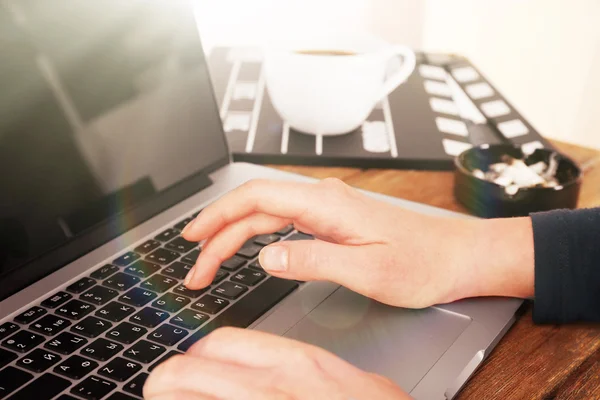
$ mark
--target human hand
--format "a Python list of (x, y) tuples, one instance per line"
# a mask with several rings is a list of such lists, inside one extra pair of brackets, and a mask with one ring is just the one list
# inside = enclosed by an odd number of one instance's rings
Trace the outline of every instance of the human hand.
[(186, 279), (186, 286), (195, 290), (209, 285), (222, 261), (234, 255), (247, 239), (259, 234), (272, 233), (291, 223), (299, 230), (316, 236), (317, 240), (278, 242), (264, 248), (260, 254), (260, 263), (271, 275), (294, 280), (328, 280), (344, 285), (350, 289), (384, 303), (397, 306), (420, 308), (472, 296), (495, 295), (526, 297), (533, 291), (533, 244), (529, 218), (506, 220), (472, 220), (434, 217), (413, 212), (370, 198), (336, 179), (327, 179), (316, 184), (280, 181), (251, 181), (230, 192), (206, 208), (184, 229), (183, 236), (190, 241), (207, 240), (194, 267)]
[(411, 399), (397, 386), (386, 378), (360, 370), (325, 350), (292, 340), (256, 331), (226, 328), (215, 331), (191, 347), (185, 355), (175, 356), (160, 365), (151, 373), (144, 386), (144, 399), (150, 400), (251, 399), (311, 399), (315, 398), (347, 400)]

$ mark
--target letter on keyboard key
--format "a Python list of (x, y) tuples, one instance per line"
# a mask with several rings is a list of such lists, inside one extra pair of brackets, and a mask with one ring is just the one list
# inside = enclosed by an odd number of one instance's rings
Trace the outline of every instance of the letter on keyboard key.
[(144, 305), (157, 297), (156, 293), (137, 287), (130, 290), (120, 297), (119, 298), (120, 301), (130, 305), (140, 307)]
[(53, 339), (47, 342), (44, 347), (53, 351), (63, 354), (67, 355), (72, 353), (87, 343), (87, 339), (73, 334), (69, 332), (63, 332)]
[(162, 265), (166, 265), (170, 263), (180, 257), (180, 253), (169, 250), (163, 248), (159, 248), (152, 253), (145, 257), (148, 261), (156, 263)]
[(168, 324), (164, 324), (159, 327), (155, 331), (148, 335), (148, 339), (159, 343), (164, 345), (171, 346), (175, 344), (188, 335), (188, 331)]
[(16, 364), (20, 367), (35, 372), (42, 372), (61, 360), (61, 357), (55, 354), (45, 350), (39, 348), (34, 350), (24, 357), (20, 359)]
[(117, 381), (122, 382), (127, 380), (141, 369), (142, 365), (135, 362), (130, 361), (120, 357), (117, 357), (113, 359), (103, 367), (98, 370), (98, 373), (101, 375)]
[(37, 321), (31, 324), (30, 327), (31, 330), (50, 336), (54, 335), (60, 331), (71, 325), (71, 322), (63, 318), (53, 315), (46, 315)]
[(52, 374), (46, 373), (19, 391), (11, 397), (11, 400), (29, 400), (33, 399), (38, 400), (49, 400), (53, 398), (71, 385), (71, 383), (67, 380)]
[(205, 295), (196, 302), (190, 306), (193, 309), (211, 314), (216, 314), (228, 305), (229, 305), (229, 301), (215, 297), (211, 295)]
[(117, 343), (108, 340), (104, 338), (99, 338), (81, 351), (82, 354), (90, 357), (100, 361), (106, 361), (108, 360), (118, 353), (123, 350), (123, 346)]
[(155, 360), (159, 356), (166, 351), (165, 347), (143, 340), (140, 340), (122, 354), (126, 357), (143, 363), (149, 363)]
[(178, 346), (178, 350), (187, 351), (193, 344), (207, 335), (211, 332), (221, 327), (228, 326), (243, 328), (248, 327), (262, 315), (297, 288), (299, 284), (293, 281), (271, 277), (248, 294), (242, 299), (234, 304), (214, 319), (203, 326), (195, 333)]
[(150, 252), (159, 247), (161, 243), (159, 241), (153, 240), (149, 240), (137, 247), (135, 249), (136, 252), (142, 254), (146, 254)]
[(237, 284), (229, 281), (225, 281), (215, 289), (211, 293), (223, 297), (230, 299), (236, 299), (248, 290), (248, 288), (242, 285)]
[(125, 344), (130, 344), (134, 342), (148, 331), (144, 328), (131, 324), (127, 322), (123, 322), (116, 327), (112, 330), (107, 333), (107, 337)]
[(171, 324), (188, 329), (192, 329), (192, 330), (197, 328), (208, 320), (208, 316), (190, 309), (185, 309), (176, 316), (171, 319), (170, 322)]
[(139, 282), (140, 282), (140, 278), (122, 273), (117, 273), (104, 281), (102, 285), (121, 291), (127, 290), (129, 289)]
[(74, 355), (69, 358), (54, 368), (54, 372), (65, 376), (72, 379), (80, 379), (99, 366), (97, 362), (93, 361), (85, 358), (78, 355)]
[(164, 311), (154, 309), (147, 307), (149, 308), (144, 308), (139, 311), (130, 318), (131, 322), (150, 328), (154, 328), (169, 317), (168, 313)]
[(163, 269), (161, 273), (168, 276), (178, 279), (184, 279), (189, 271), (190, 271), (193, 266), (177, 261), (171, 264)]
[(185, 306), (190, 303), (191, 300), (186, 297), (177, 295), (173, 293), (167, 293), (160, 298), (156, 301), (152, 303), (153, 307), (169, 312), (176, 312)]
[(95, 313), (98, 316), (113, 322), (118, 322), (131, 314), (135, 311), (134, 307), (116, 302), (111, 302)]
[(90, 376), (83, 381), (72, 389), (71, 392), (86, 399), (91, 400), (103, 399), (106, 395), (116, 388), (116, 384), (105, 379), (94, 376)]
[(71, 328), (72, 331), (87, 337), (92, 338), (97, 336), (112, 326), (112, 324), (94, 317), (88, 317), (83, 320), (79, 322)]
[(0, 382), (2, 383), (0, 386), (0, 398), (4, 398), (8, 394), (24, 384), (33, 378), (33, 375), (11, 366), (10, 366), (0, 371)]

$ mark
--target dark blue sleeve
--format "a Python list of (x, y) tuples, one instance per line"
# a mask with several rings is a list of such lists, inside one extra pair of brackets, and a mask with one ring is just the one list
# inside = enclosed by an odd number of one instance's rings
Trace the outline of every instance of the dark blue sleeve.
[(534, 238), (535, 260), (535, 281), (533, 317), (535, 323), (566, 323), (578, 321), (593, 322), (600, 322), (600, 207), (595, 209), (561, 210), (531, 214)]

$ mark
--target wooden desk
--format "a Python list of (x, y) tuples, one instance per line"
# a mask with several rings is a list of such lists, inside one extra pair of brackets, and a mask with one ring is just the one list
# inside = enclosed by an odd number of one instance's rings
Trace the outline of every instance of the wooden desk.
[[(600, 399), (600, 326), (534, 326), (531, 317), (531, 304), (526, 312), (515, 324), (460, 394), (459, 399)], [(294, 166), (273, 166), (277, 168), (317, 178), (336, 177), (355, 187), (423, 203), (459, 212), (467, 212), (453, 198), (453, 177), (451, 172), (382, 170), (364, 170), (348, 168), (301, 167)], [(579, 163), (585, 172), (579, 203), (580, 208), (600, 206), (600, 151), (593, 150), (557, 142), (553, 142), (559, 149)]]

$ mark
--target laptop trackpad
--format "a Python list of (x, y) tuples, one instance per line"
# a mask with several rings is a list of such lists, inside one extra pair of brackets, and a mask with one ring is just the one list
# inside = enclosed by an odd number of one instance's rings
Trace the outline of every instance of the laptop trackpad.
[(435, 308), (420, 310), (410, 310), (386, 306), (341, 287), (283, 336), (296, 339), (322, 347), (364, 370), (386, 376), (394, 381), (407, 391), (411, 390), (465, 329), (470, 323), (470, 318)]

